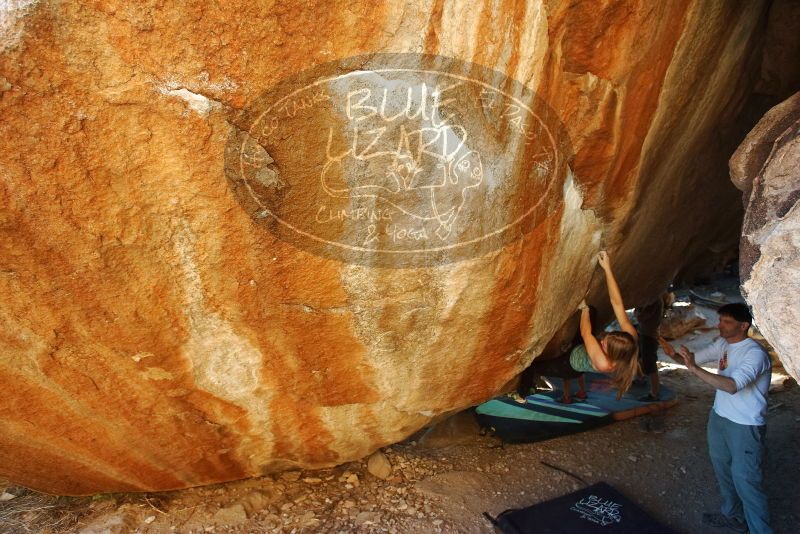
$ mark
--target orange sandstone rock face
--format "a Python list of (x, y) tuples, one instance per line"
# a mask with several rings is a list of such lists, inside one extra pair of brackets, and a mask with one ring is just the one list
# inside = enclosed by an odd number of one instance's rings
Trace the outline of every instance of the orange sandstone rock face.
[[(685, 263), (736, 242), (740, 201), (725, 177), (725, 130), (753, 81), (764, 5), (683, 1), (580, 3), (553, 0), (513, 5), (462, 3), (317, 5), (191, 2), (169, 7), (155, 2), (15, 3), (0, 14), (0, 170), (0, 386), (0, 474), (30, 487), (61, 494), (171, 489), (252, 476), (295, 466), (321, 467), (361, 458), (377, 448), (403, 439), (437, 416), (490, 398), (545, 348), (585, 295), (602, 306), (605, 299), (593, 258), (601, 247), (610, 248), (627, 300), (632, 306), (656, 295)], [(422, 86), (438, 90), (438, 103), (419, 115), (404, 108), (404, 94), (420, 104)], [(359, 97), (397, 88), (386, 104)], [(281, 99), (324, 79), (305, 99)], [(411, 74), (402, 77), (390, 56), (398, 54)]]

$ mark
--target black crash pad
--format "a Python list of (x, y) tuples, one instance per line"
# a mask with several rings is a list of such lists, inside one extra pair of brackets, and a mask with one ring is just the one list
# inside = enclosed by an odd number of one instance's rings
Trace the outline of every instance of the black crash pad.
[(570, 494), (524, 508), (505, 510), (496, 519), (485, 514), (499, 532), (508, 534), (676, 534), (673, 530), (661, 524), (646, 512), (607, 483), (601, 482)]

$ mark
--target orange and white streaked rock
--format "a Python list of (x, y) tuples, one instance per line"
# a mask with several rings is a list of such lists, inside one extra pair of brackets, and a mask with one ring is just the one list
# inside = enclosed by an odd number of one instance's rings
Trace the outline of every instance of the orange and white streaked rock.
[[(0, 332), (0, 475), (34, 488), (61, 494), (172, 489), (245, 477), (296, 466), (323, 467), (355, 459), (412, 434), (440, 414), (477, 403), (494, 395), (536, 356), (569, 318), (583, 295), (602, 303), (592, 258), (602, 246), (611, 249), (627, 301), (633, 306), (658, 293), (692, 254), (736, 242), (725, 219), (741, 207), (725, 176), (726, 153), (709, 140), (728, 124), (750, 85), (739, 82), (754, 53), (765, 2), (571, 2), (552, 0), (513, 4), (453, 1), (299, 5), (238, 0), (215, 6), (204, 2), (173, 5), (108, 1), (26, 3), (3, 28), (0, 62)], [(393, 269), (339, 261), (291, 245), (255, 222), (237, 200), (224, 171), (232, 118), (270, 87), (318, 64), (373, 53), (430, 54), (482, 65), (526, 86), (550, 106), (572, 140), (572, 159), (536, 223), (499, 248), (456, 262)], [(465, 213), (463, 221), (494, 221), (505, 213)]]

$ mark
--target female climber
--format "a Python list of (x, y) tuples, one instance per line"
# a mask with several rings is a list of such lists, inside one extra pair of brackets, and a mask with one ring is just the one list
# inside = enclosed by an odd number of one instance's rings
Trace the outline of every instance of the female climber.
[(580, 333), (583, 343), (576, 346), (570, 351), (554, 359), (534, 361), (522, 379), (519, 393), (523, 397), (527, 394), (534, 376), (549, 376), (563, 379), (564, 389), (560, 403), (572, 403), (570, 381), (574, 378), (579, 378), (579, 391), (575, 397), (579, 399), (586, 399), (586, 393), (583, 372), (595, 372), (609, 374), (613, 377), (613, 383), (617, 390), (617, 400), (628, 390), (639, 371), (638, 354), (638, 335), (636, 329), (628, 318), (619, 288), (611, 268), (610, 259), (606, 251), (601, 251), (598, 256), (598, 264), (604, 269), (609, 298), (616, 318), (620, 326), (620, 331), (605, 332), (598, 336), (593, 335), (590, 311), (584, 300), (579, 306), (580, 314)]

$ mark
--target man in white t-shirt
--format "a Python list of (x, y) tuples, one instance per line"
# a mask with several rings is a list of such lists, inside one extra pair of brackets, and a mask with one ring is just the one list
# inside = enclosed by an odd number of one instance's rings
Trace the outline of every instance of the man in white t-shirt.
[(702, 520), (705, 525), (724, 528), (754, 534), (772, 533), (769, 521), (767, 499), (762, 487), (762, 465), (765, 449), (767, 399), (771, 376), (771, 361), (765, 350), (747, 335), (753, 319), (745, 304), (728, 304), (718, 310), (720, 339), (698, 352), (701, 361), (712, 358), (719, 361), (717, 374), (710, 372), (697, 365), (695, 355), (682, 345), (678, 354), (663, 338), (658, 339), (667, 355), (685, 364), (690, 372), (717, 390), (713, 408), (709, 416), (707, 435), (709, 452), (722, 497), (721, 513), (705, 513)]

